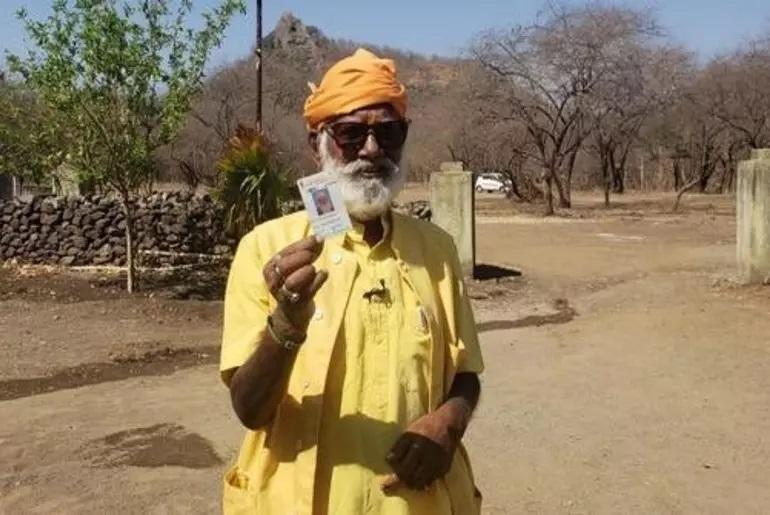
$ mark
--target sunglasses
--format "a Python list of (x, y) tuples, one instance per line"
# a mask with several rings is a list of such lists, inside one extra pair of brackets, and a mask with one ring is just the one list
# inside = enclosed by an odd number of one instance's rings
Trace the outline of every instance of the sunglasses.
[(363, 147), (371, 133), (383, 149), (393, 150), (403, 145), (407, 136), (409, 124), (407, 120), (395, 120), (370, 124), (355, 122), (340, 122), (327, 125), (321, 130), (326, 130), (338, 146), (345, 152), (358, 153)]

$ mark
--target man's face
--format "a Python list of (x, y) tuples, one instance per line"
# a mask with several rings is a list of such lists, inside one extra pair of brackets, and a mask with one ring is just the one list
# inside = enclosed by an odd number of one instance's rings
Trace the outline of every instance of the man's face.
[(320, 214), (325, 214), (334, 211), (329, 195), (324, 191), (322, 191), (317, 194), (315, 199), (317, 208)]
[(360, 221), (371, 220), (385, 213), (405, 182), (405, 173), (401, 170), (400, 164), (408, 126), (390, 106), (376, 106), (362, 109), (336, 119), (325, 126), (318, 137), (318, 154), (322, 171), (336, 175), (340, 181), (343, 198), (352, 217)]

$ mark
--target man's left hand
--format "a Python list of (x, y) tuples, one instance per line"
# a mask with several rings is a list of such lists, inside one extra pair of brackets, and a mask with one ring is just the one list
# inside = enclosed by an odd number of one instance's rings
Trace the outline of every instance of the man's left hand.
[(390, 492), (401, 483), (413, 489), (426, 489), (436, 480), (444, 476), (448, 471), (467, 422), (462, 414), (449, 403), (441, 406), (438, 410), (423, 416), (412, 423), (396, 442), (385, 459), (395, 472), (395, 476), (388, 477), (383, 484), (383, 490)]

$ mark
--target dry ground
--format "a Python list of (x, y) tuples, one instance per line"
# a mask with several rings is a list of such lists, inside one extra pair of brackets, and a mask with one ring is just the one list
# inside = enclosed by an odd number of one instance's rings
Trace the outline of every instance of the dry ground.
[[(734, 268), (734, 209), (728, 197), (689, 197), (681, 214), (669, 214), (670, 197), (629, 195), (615, 209), (603, 210), (597, 196), (583, 194), (562, 218), (543, 219), (532, 208), (513, 207), (497, 196), (479, 198), (478, 242), (480, 262), (519, 269), (523, 277), (471, 285), (487, 365), (483, 401), (467, 438), (487, 513), (767, 513), (770, 505), (770, 355), (770, 287), (739, 288), (731, 281)], [(219, 476), (237, 448), (243, 432), (230, 412), (226, 391), (218, 382), (215, 363), (222, 303), (208, 300), (172, 300), (156, 293), (129, 298), (109, 279), (50, 271), (0, 268), (0, 514), (215, 513), (219, 505)], [(406, 194), (416, 199), (425, 191), (414, 187)]]

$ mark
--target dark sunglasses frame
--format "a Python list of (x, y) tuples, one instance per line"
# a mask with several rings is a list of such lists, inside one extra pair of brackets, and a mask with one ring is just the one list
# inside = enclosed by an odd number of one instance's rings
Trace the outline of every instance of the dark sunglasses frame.
[[(359, 152), (365, 144), (370, 134), (374, 136), (380, 146), (387, 150), (393, 150), (403, 145), (407, 138), (410, 121), (406, 119), (400, 119), (369, 124), (360, 122), (339, 122), (326, 125), (321, 129), (326, 131), (340, 148), (348, 152)], [(344, 129), (353, 130), (353, 134), (344, 135)]]

